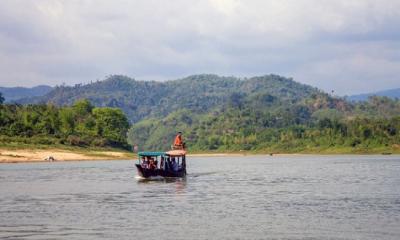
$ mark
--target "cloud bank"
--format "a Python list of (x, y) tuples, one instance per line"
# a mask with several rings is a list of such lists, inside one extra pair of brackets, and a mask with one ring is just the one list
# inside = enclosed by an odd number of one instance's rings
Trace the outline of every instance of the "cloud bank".
[(292, 77), (297, 81), (316, 86), (327, 91), (334, 91), (338, 94), (350, 94), (399, 87), (400, 65), (400, 1), (394, 0), (334, 0), (284, 0), (278, 1), (256, 0), (175, 0), (171, 1), (141, 0), (117, 0), (113, 1), (89, 0), (2, 0), (0, 4), (0, 86), (29, 86), (44, 84), (50, 85), (84, 83), (103, 78), (110, 74), (122, 74), (145, 80), (166, 80), (199, 73), (214, 73), (222, 75), (251, 76), (272, 73)]

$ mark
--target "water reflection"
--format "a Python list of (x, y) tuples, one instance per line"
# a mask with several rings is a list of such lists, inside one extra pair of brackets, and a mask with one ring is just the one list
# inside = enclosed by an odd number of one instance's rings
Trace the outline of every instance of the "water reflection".
[(140, 184), (146, 185), (147, 184), (168, 184), (169, 186), (173, 186), (173, 190), (174, 189), (176, 194), (184, 194), (187, 186), (187, 177), (183, 177), (185, 178), (137, 178), (137, 183)]
[(185, 182), (186, 184), (187, 179), (186, 177), (182, 178), (162, 178), (164, 177), (156, 178), (139, 178), (138, 176), (137, 181), (140, 184), (148, 184), (156, 182), (163, 183), (168, 183)]

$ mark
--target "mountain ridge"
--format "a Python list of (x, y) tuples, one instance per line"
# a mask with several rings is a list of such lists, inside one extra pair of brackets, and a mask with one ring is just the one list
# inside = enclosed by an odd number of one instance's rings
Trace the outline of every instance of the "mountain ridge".
[(375, 92), (358, 94), (349, 96), (346, 98), (351, 101), (366, 101), (369, 97), (374, 96), (380, 96), (394, 98), (400, 98), (400, 88), (392, 88), (394, 89), (389, 89)]
[(293, 81), (292, 79), (273, 74), (248, 78), (227, 77), (210, 74), (200, 74), (178, 79), (161, 82), (153, 81), (142, 81), (122, 75), (112, 75), (104, 80), (85, 85), (65, 86), (58, 86), (44, 96), (22, 99), (17, 102), (24, 104), (35, 103), (51, 103), (57, 105), (71, 105), (77, 100), (84, 98), (89, 100), (97, 107), (117, 107), (122, 109), (128, 116), (132, 123), (149, 117), (166, 116), (171, 112), (183, 109), (190, 109), (195, 112), (206, 112), (218, 106), (229, 104), (239, 104), (250, 99), (259, 99), (256, 101), (273, 101), (278, 99), (288, 103), (295, 102), (312, 95), (320, 95), (324, 93), (316, 88)]
[(24, 98), (35, 97), (44, 95), (51, 91), (53, 87), (46, 85), (37, 85), (39, 86), (31, 87), (32, 88), (26, 87), (0, 87), (0, 91), (5, 99), (6, 102), (10, 102), (18, 100)]

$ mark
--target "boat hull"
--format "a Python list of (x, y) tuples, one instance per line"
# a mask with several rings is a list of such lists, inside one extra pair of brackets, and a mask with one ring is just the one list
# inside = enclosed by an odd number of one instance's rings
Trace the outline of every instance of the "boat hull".
[(135, 164), (139, 176), (144, 178), (159, 177), (164, 177), (171, 178), (175, 177), (181, 178), (186, 176), (186, 170), (184, 169), (178, 170), (180, 171), (175, 171), (159, 169), (152, 169), (144, 168), (139, 164)]

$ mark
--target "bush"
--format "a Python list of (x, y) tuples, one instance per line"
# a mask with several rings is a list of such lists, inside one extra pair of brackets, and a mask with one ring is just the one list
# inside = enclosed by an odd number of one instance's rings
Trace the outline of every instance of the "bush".
[(108, 143), (107, 139), (103, 138), (97, 138), (93, 139), (93, 140), (91, 144), (94, 146), (100, 147), (104, 147), (108, 145)]
[(357, 138), (355, 139), (353, 139), (350, 144), (350, 146), (355, 147), (360, 144), (361, 144), (361, 140)]
[(83, 146), (88, 145), (87, 142), (86, 142), (82, 139), (81, 138), (81, 137), (73, 135), (69, 135), (67, 138), (67, 142), (69, 145), (76, 146)]

